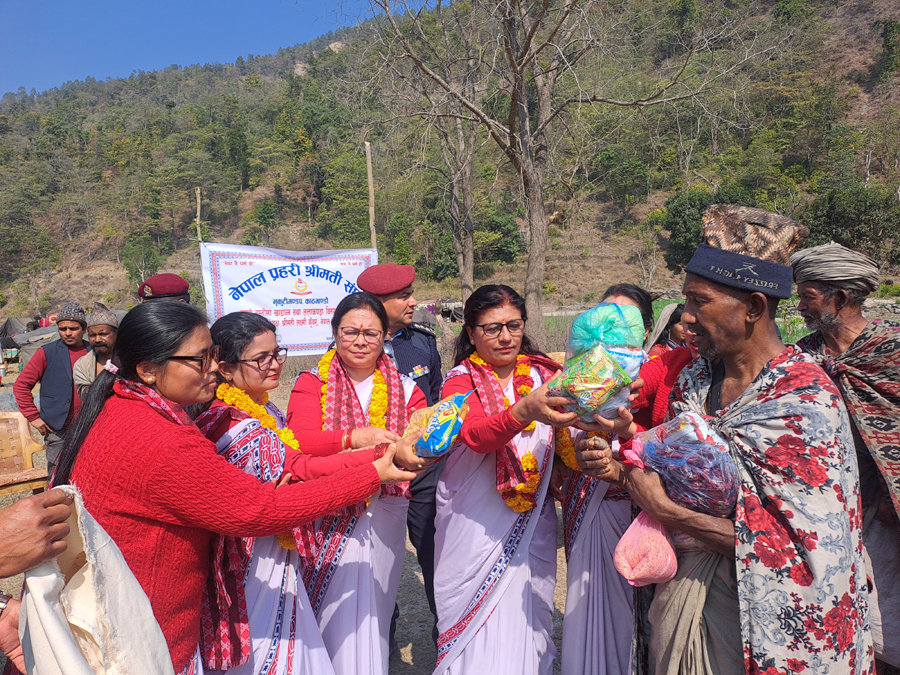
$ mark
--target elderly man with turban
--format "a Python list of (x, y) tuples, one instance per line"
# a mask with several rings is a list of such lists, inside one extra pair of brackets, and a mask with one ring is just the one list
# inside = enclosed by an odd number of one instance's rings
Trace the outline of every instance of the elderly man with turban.
[[(689, 411), (703, 416), (728, 443), (739, 481), (736, 510), (726, 518), (676, 504), (667, 494), (663, 477), (652, 471), (622, 466), (608, 457), (581, 457), (602, 478), (606, 472), (629, 491), (634, 502), (677, 537), (678, 570), (673, 580), (656, 586), (639, 637), (648, 636), (647, 645), (638, 644), (635, 673), (661, 675), (787, 675), (791, 673), (869, 674), (874, 671), (864, 564), (857, 467), (847, 412), (837, 387), (808, 354), (782, 343), (775, 326), (777, 303), (791, 296), (792, 276), (788, 254), (808, 233), (794, 221), (756, 209), (713, 204), (703, 217), (708, 244), (700, 245), (686, 269), (683, 321), (695, 338), (701, 357), (682, 372), (670, 396), (669, 417)], [(642, 616), (640, 599), (636, 596), (636, 615)]]
[(900, 502), (900, 324), (886, 320), (867, 320), (862, 311), (865, 298), (879, 287), (878, 265), (866, 254), (833, 242), (801, 251), (791, 257), (799, 298), (798, 308), (813, 333), (797, 342), (798, 346), (818, 360), (838, 386), (848, 408), (859, 467), (864, 526), (863, 537), (871, 591), (870, 596), (871, 623), (876, 659), (900, 669)]
[(84, 397), (87, 390), (112, 356), (118, 328), (118, 317), (101, 303), (96, 303), (88, 319), (87, 326), (88, 338), (91, 350), (76, 362), (73, 369), (74, 381), (77, 390), (80, 397)]

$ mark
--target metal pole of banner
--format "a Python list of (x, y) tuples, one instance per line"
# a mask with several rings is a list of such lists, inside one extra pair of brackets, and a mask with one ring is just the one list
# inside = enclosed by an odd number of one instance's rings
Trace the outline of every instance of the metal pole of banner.
[(374, 190), (371, 150), (370, 143), (366, 140), (365, 148), (368, 182), (369, 206), (369, 221), (371, 240), (371, 248), (377, 250), (377, 246), (375, 226), (375, 213)]

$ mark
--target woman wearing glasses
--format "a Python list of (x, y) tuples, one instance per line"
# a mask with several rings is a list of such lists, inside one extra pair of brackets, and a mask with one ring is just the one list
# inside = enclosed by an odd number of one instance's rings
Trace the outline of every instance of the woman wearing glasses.
[(208, 586), (208, 576), (216, 533), (240, 537), (265, 537), (284, 532), (377, 492), (380, 482), (409, 479), (413, 474), (395, 468), (390, 450), (378, 462), (344, 470), (320, 480), (279, 487), (261, 481), (228, 463), (185, 414), (184, 407), (210, 400), (215, 395), (218, 365), (205, 314), (185, 303), (159, 302), (139, 305), (125, 316), (118, 331), (115, 356), (92, 386), (66, 439), (54, 483), (77, 485), (90, 512), (115, 541), (146, 594), (165, 637), (176, 673), (197, 673), (203, 670), (200, 648), (202, 598)]
[[(339, 675), (375, 675), (388, 673), (389, 628), (399, 584), (405, 550), (406, 526), (409, 493), (406, 485), (398, 484), (382, 490), (379, 496), (333, 513), (308, 527), (299, 539), (304, 544), (300, 554), (306, 588), (335, 672)], [(410, 379), (401, 375), (383, 349), (388, 322), (384, 308), (378, 298), (365, 292), (349, 295), (340, 302), (331, 321), (336, 347), (325, 354), (314, 370), (300, 374), (293, 388), (288, 411), (288, 424), (305, 452), (330, 455), (375, 446), (376, 458), (390, 444), (396, 444), (395, 462), (410, 469), (421, 469), (431, 463), (416, 457), (412, 446), (415, 438), (401, 438), (412, 412), (426, 405), (425, 395)], [(362, 450), (369, 459), (373, 450)]]
[[(202, 654), (229, 654), (246, 658), (245, 664), (227, 671), (231, 673), (290, 675), (305, 673), (327, 675), (334, 673), (304, 587), (297, 542), (291, 530), (276, 536), (257, 538), (217, 537), (211, 580), (225, 578), (234, 567), (226, 561), (236, 558), (241, 562), (230, 597), (204, 598), (204, 616), (228, 630), (216, 631), (212, 642), (201, 641)], [(283, 413), (268, 398), (268, 393), (278, 387), (287, 351), (277, 345), (276, 328), (268, 319), (252, 313), (236, 312), (218, 319), (211, 328), (212, 339), (218, 350), (219, 384), (214, 401), (196, 419), (196, 424), (227, 461), (261, 481), (313, 480), (343, 469), (374, 462), (372, 451), (320, 457), (303, 454), (301, 446), (287, 426)], [(247, 635), (235, 645), (230, 637), (239, 635), (234, 617), (219, 615), (219, 603), (225, 598), (234, 607), (246, 606)], [(224, 671), (237, 661), (207, 660), (204, 666)], [(296, 530), (303, 547), (302, 529)]]
[(550, 674), (555, 654), (552, 617), (556, 570), (556, 512), (548, 492), (552, 464), (554, 427), (572, 424), (577, 415), (553, 410), (572, 401), (547, 395), (547, 382), (561, 366), (540, 353), (525, 334), (526, 314), (524, 299), (508, 286), (491, 285), (478, 288), (465, 303), (463, 328), (456, 343), (455, 366), (447, 375), (441, 396), (475, 391), (469, 398), (469, 412), (461, 428), (456, 447), (446, 459), (438, 487), (435, 547), (435, 596), (438, 613), (438, 665), (435, 673), (489, 673), (493, 675)]

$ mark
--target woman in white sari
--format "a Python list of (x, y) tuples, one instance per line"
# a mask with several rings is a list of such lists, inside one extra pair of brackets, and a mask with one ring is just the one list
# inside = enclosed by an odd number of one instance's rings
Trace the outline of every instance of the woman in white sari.
[[(405, 553), (406, 521), (410, 494), (407, 482), (383, 488), (381, 494), (321, 519), (301, 530), (296, 540), (301, 551), (302, 577), (336, 675), (387, 675), (389, 654), (389, 629), (399, 585)], [(426, 405), (425, 395), (410, 378), (401, 375), (383, 349), (388, 320), (380, 300), (370, 293), (356, 293), (343, 298), (331, 319), (336, 348), (325, 354), (314, 371), (300, 373), (293, 388), (288, 413), (288, 423), (309, 454), (331, 455), (376, 444), (376, 457), (390, 443), (396, 443), (396, 462), (410, 469), (421, 469), (434, 461), (417, 458), (412, 448), (417, 436), (402, 438), (411, 412)]]
[(435, 673), (455, 674), (487, 673), (493, 675), (550, 674), (556, 652), (552, 638), (553, 597), (556, 580), (556, 512), (548, 491), (552, 463), (554, 428), (574, 422), (576, 415), (552, 409), (572, 401), (548, 396), (546, 383), (560, 367), (535, 349), (524, 332), (526, 318), (524, 300), (508, 286), (491, 285), (479, 288), (466, 300), (463, 330), (456, 344), (455, 367), (447, 375), (441, 396), (475, 391), (469, 398), (469, 411), (455, 446), (446, 459), (438, 487), (435, 546), (435, 596), (438, 614), (438, 661)]
[[(276, 537), (242, 538), (220, 537), (216, 540), (213, 567), (204, 595), (201, 652), (208, 669), (225, 670), (230, 675), (335, 675), (303, 583), (301, 561), (291, 531)], [(287, 427), (283, 413), (268, 398), (268, 392), (278, 387), (286, 351), (277, 344), (274, 324), (257, 314), (236, 312), (220, 318), (210, 329), (219, 354), (219, 385), (213, 404), (195, 420), (206, 437), (215, 443), (219, 454), (235, 466), (263, 481), (312, 480), (345, 468), (360, 467), (373, 461), (373, 452), (353, 452), (321, 458), (301, 453), (298, 441)], [(397, 480), (411, 475), (391, 466)], [(352, 498), (343, 501), (351, 506)]]
[[(619, 540), (631, 523), (631, 498), (624, 489), (599, 479), (586, 476), (576, 468), (573, 448), (562, 493), (564, 536), (567, 560), (567, 592), (562, 647), (562, 675), (626, 675), (631, 672), (631, 656), (633, 631), (633, 611), (632, 588), (614, 567), (613, 554)], [(640, 309), (646, 331), (652, 326), (652, 302), (647, 292), (631, 284), (618, 284), (608, 289), (602, 302), (623, 305), (632, 305)], [(587, 442), (583, 432), (572, 430), (571, 435), (572, 443)], [(557, 451), (561, 455), (559, 444), (567, 441), (563, 435), (558, 442)], [(613, 440), (614, 449), (618, 448), (618, 440)]]

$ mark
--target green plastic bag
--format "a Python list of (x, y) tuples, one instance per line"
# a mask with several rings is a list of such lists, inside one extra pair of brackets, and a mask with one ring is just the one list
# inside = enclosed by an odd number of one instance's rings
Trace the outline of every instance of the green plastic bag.
[(565, 411), (576, 412), (584, 422), (592, 422), (595, 413), (605, 417), (615, 417), (618, 407), (626, 405), (629, 393), (627, 388), (637, 376), (646, 357), (641, 348), (643, 339), (643, 321), (638, 307), (603, 303), (576, 317), (568, 340), (564, 370), (549, 388), (551, 394), (575, 399), (576, 403), (565, 407)]

